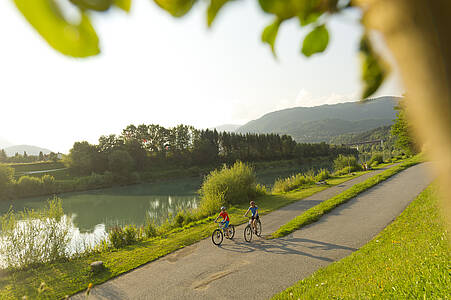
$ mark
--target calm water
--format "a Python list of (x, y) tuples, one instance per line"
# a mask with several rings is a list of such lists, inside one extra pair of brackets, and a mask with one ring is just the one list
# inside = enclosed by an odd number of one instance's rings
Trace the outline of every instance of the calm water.
[[(189, 178), (187, 179), (173, 180), (165, 182), (140, 184), (136, 185), (73, 193), (65, 193), (58, 196), (62, 198), (64, 212), (70, 216), (75, 226), (82, 232), (92, 232), (102, 224), (107, 229), (117, 225), (134, 224), (138, 226), (144, 224), (147, 215), (158, 222), (165, 219), (169, 213), (197, 207), (198, 201), (197, 191), (202, 183), (201, 178)], [(12, 202), (0, 202), (0, 213), (7, 212), (10, 206), (17, 212), (26, 208), (38, 209), (46, 205), (47, 196), (16, 200)], [(299, 172), (304, 172), (313, 166), (305, 166), (300, 168), (265, 170), (264, 174), (257, 174), (258, 182), (267, 186), (271, 186), (276, 178), (289, 176)], [(315, 169), (328, 167), (324, 164), (315, 166)]]

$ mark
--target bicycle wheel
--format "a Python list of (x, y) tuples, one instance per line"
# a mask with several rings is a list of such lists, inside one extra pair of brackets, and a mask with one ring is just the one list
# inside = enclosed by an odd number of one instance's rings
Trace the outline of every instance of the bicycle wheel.
[(244, 237), (245, 241), (250, 242), (252, 238), (252, 229), (250, 225), (247, 225), (245, 228), (244, 233)]
[(235, 232), (235, 230), (234, 225), (229, 225), (228, 229), (227, 227), (228, 232), (228, 236), (226, 236), (226, 238), (231, 239), (233, 239)]
[(256, 225), (257, 230), (256, 235), (259, 237), (261, 237), (262, 227), (260, 220), (257, 220)]
[(221, 230), (219, 229), (215, 229), (212, 235), (212, 242), (216, 245), (220, 245), (222, 243), (223, 239), (223, 234)]

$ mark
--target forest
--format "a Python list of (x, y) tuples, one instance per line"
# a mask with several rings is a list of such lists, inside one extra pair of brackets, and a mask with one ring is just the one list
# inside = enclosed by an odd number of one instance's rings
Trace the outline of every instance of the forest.
[(169, 128), (154, 124), (148, 125), (143, 124), (138, 126), (132, 125), (127, 126), (120, 135), (101, 136), (97, 144), (91, 144), (85, 141), (76, 142), (64, 160), (72, 173), (79, 175), (86, 175), (108, 171), (115, 173), (126, 173), (130, 172), (166, 168), (185, 168), (195, 166), (203, 167), (217, 165), (223, 163), (229, 164), (236, 161), (251, 162), (286, 160), (296, 159), (301, 162), (309, 158), (322, 157), (333, 158), (340, 154), (357, 154), (356, 150), (341, 146), (335, 146), (324, 143), (312, 144), (300, 144), (293, 140), (291, 136), (274, 134), (243, 134), (223, 132), (206, 129), (197, 129), (192, 126), (180, 125)]

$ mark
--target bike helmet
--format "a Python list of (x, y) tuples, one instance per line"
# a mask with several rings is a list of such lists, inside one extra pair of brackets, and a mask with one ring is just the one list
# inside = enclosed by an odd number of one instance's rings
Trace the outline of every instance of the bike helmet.
[(253, 201), (251, 201), (250, 204), (251, 205), (255, 204), (255, 202)]
[(226, 208), (227, 207), (223, 206), (222, 205), (221, 210), (226, 210)]

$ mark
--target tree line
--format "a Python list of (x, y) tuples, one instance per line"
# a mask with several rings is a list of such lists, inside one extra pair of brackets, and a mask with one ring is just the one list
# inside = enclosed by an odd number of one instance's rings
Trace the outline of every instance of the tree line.
[(311, 144), (295, 142), (291, 136), (274, 134), (243, 134), (224, 132), (207, 129), (198, 129), (183, 124), (170, 128), (152, 124), (148, 125), (143, 124), (138, 126), (130, 125), (125, 128), (120, 135), (113, 135), (101, 136), (97, 144), (91, 144), (86, 141), (75, 142), (69, 153), (65, 158), (65, 162), (72, 172), (79, 175), (86, 175), (108, 171), (118, 174), (124, 174), (132, 172), (163, 168), (186, 167), (198, 166), (200, 167), (211, 166), (223, 163), (229, 164), (239, 160), (245, 162), (253, 162), (297, 159), (301, 160), (317, 157), (334, 157), (340, 154), (357, 154), (356, 150), (347, 147), (330, 145), (325, 143)]
[(41, 161), (52, 161), (56, 162), (58, 160), (58, 156), (55, 152), (51, 152), (45, 155), (41, 150), (38, 155), (28, 155), (26, 151), (23, 152), (23, 154), (19, 154), (17, 151), (14, 156), (8, 157), (4, 149), (0, 149), (0, 163), (29, 163)]

